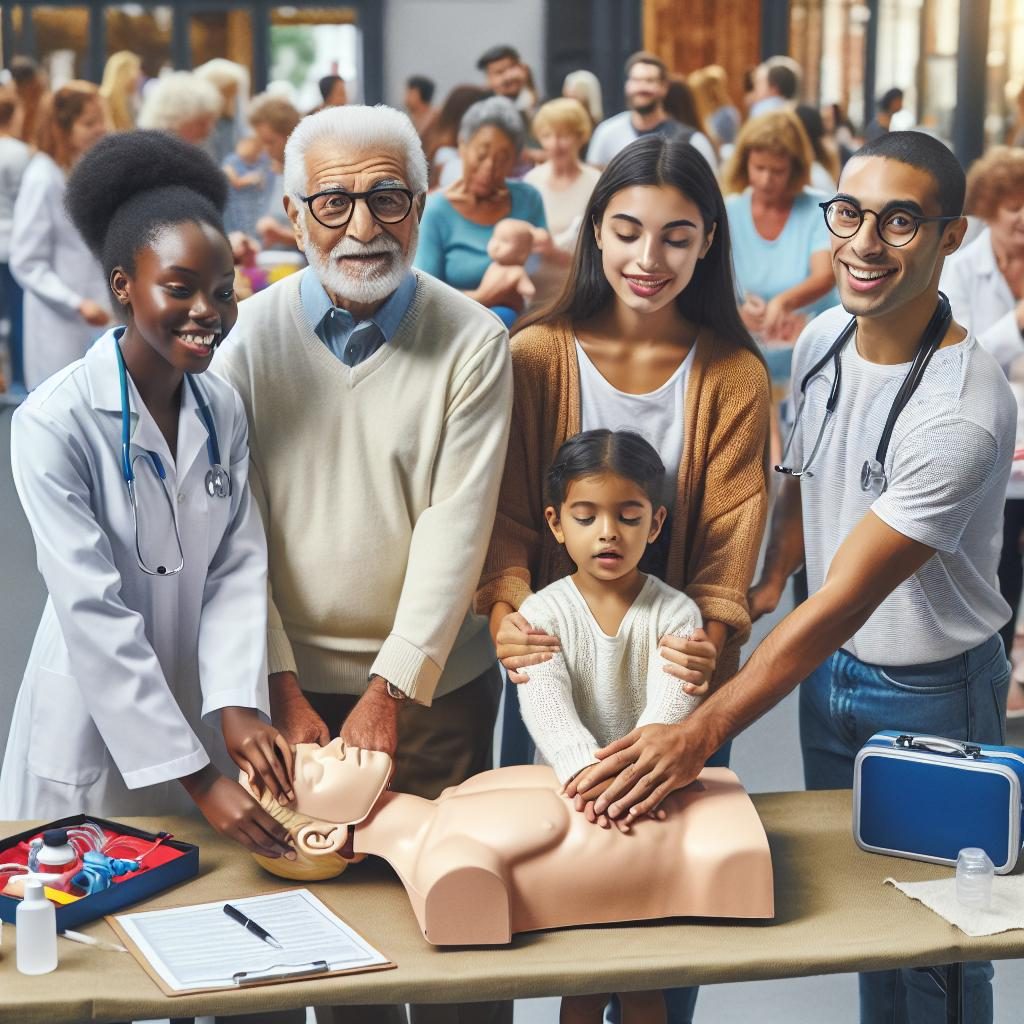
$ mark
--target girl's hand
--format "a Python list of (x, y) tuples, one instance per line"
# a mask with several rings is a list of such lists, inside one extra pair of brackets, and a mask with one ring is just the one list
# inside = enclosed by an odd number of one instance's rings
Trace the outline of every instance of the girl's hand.
[[(612, 819), (605, 813), (598, 813), (595, 808), (596, 797), (592, 792), (587, 799), (577, 793), (573, 799), (574, 808), (579, 812), (583, 813), (587, 821), (609, 830), (613, 825), (622, 833), (629, 832), (634, 819), (621, 818)], [(666, 812), (659, 808), (650, 812), (645, 816), (651, 819), (660, 821), (666, 819)], [(603, 792), (613, 780), (608, 780), (605, 784), (594, 788), (599, 792)]]
[(659, 653), (665, 660), (664, 671), (684, 682), (684, 689), (687, 694), (698, 696), (706, 694), (717, 665), (718, 650), (703, 629), (697, 628), (688, 639), (666, 634), (659, 640)]
[(239, 784), (225, 777), (209, 765), (200, 771), (180, 780), (202, 814), (214, 829), (238, 842), (251, 852), (273, 859), (283, 856), (290, 860), (296, 859), (287, 830), (270, 816)]
[(255, 788), (266, 788), (279, 803), (286, 804), (295, 800), (291, 782), (293, 770), (293, 753), (285, 737), (272, 725), (263, 721), (253, 708), (227, 707), (221, 710), (221, 727), (228, 753), (239, 767), (247, 774), (250, 784)]
[(546, 662), (560, 651), (560, 643), (557, 637), (547, 634), (541, 630), (535, 630), (520, 612), (516, 611), (508, 614), (501, 620), (495, 638), (497, 657), (507, 671), (509, 680), (516, 684), (528, 682), (528, 676), (520, 670), (529, 666)]

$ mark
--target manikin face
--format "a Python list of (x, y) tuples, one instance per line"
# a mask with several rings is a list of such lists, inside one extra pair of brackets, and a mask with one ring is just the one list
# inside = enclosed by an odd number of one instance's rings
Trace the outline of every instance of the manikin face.
[(659, 535), (666, 513), (665, 507), (653, 508), (650, 498), (638, 483), (611, 472), (579, 478), (570, 483), (560, 510), (550, 506), (544, 512), (557, 542), (564, 544), (567, 552), (581, 573), (599, 581), (608, 582), (622, 579), (634, 573), (647, 547)]
[[(416, 202), (406, 219), (394, 224), (382, 224), (373, 217), (365, 201), (357, 201), (347, 224), (334, 228), (325, 227), (310, 214), (304, 205), (287, 196), (286, 203), (300, 245), (324, 286), (335, 301), (370, 305), (383, 301), (399, 286), (415, 255), (421, 206)], [(333, 188), (359, 193), (386, 186), (409, 188), (404, 160), (398, 154), (373, 152), (345, 152), (329, 139), (311, 146), (306, 155), (307, 196)]]
[(646, 116), (654, 112), (667, 95), (668, 84), (662, 76), (660, 69), (655, 65), (637, 62), (630, 70), (625, 85), (625, 94), (628, 106), (639, 114)]
[(326, 822), (346, 823), (363, 819), (389, 779), (391, 770), (391, 759), (386, 754), (346, 746), (339, 737), (322, 747), (314, 744), (298, 744), (295, 751), (293, 786), (295, 794), (294, 810)]
[(602, 253), (603, 269), (618, 301), (636, 313), (644, 315), (659, 311), (675, 300), (691, 281), (698, 259), (706, 255), (714, 236), (714, 227), (707, 233), (700, 211), (694, 202), (671, 186), (633, 186), (614, 194), (595, 230), (597, 244)]
[(145, 342), (174, 369), (193, 374), (202, 373), (208, 366), (216, 346), (234, 325), (237, 315), (232, 254), (227, 239), (212, 226), (188, 221), (166, 227), (154, 240), (136, 253), (134, 274), (129, 275), (118, 267), (112, 274), (112, 288), (119, 299), (128, 304), (135, 329)]
[(505, 265), (524, 265), (531, 254), (533, 245), (533, 233), (530, 225), (525, 222), (510, 220), (505, 220), (496, 225), (487, 247), (487, 253), (492, 261)]
[[(868, 212), (856, 234), (848, 239), (831, 235), (832, 260), (842, 304), (852, 315), (876, 317), (892, 313), (915, 299), (938, 281), (944, 259), (958, 248), (966, 227), (964, 218), (948, 223), (935, 222), (921, 224), (914, 239), (902, 247), (888, 246), (878, 235), (876, 217)], [(935, 181), (926, 171), (883, 157), (852, 158), (842, 173), (838, 193), (860, 208), (882, 212), (901, 210), (923, 216), (939, 216), (941, 212)]]

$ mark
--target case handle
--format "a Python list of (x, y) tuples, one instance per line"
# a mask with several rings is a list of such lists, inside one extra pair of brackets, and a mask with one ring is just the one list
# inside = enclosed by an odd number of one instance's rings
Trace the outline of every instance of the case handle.
[(966, 758), (977, 759), (982, 756), (982, 750), (979, 745), (933, 736), (922, 736), (916, 737), (904, 734), (895, 739), (896, 746), (906, 749), (922, 749)]

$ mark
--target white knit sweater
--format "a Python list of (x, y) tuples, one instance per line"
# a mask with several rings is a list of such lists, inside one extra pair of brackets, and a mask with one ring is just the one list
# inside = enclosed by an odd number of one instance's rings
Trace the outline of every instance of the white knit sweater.
[(250, 480), (268, 538), (270, 590), (268, 652), (271, 672), (295, 670), (305, 691), (359, 694), (365, 690), (370, 673), (379, 675), (422, 704), (457, 688), (495, 664), (485, 619), (467, 614), (491, 533), (507, 443), (512, 384), (507, 332), (489, 311), (428, 275), (417, 273), (416, 294), (391, 340), (354, 368), (343, 364), (315, 334), (302, 307), (297, 273), (240, 304), (238, 322), (218, 353), (213, 367), (239, 390), (249, 422)]
[(540, 753), (563, 783), (595, 760), (594, 751), (640, 725), (676, 722), (689, 715), (701, 699), (684, 693), (683, 682), (663, 671), (664, 660), (658, 655), (658, 642), (665, 634), (686, 637), (703, 624), (698, 607), (689, 597), (651, 575), (624, 617), (615, 636), (604, 634), (571, 576), (562, 578), (525, 600), (519, 610), (531, 625), (559, 637), (562, 651), (547, 662), (526, 669), (530, 681), (516, 687), (523, 718)]

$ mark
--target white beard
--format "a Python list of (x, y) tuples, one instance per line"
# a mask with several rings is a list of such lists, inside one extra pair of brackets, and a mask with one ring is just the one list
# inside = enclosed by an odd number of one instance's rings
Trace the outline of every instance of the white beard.
[[(344, 237), (327, 255), (306, 234), (304, 241), (304, 253), (328, 293), (350, 302), (366, 305), (381, 302), (398, 288), (413, 263), (419, 227), (415, 225), (408, 248), (405, 252), (398, 242), (389, 236), (381, 235), (366, 245)], [(346, 262), (344, 270), (339, 260), (344, 256), (363, 255), (384, 252), (391, 258), (380, 266), (369, 267), (362, 271), (350, 261)]]

